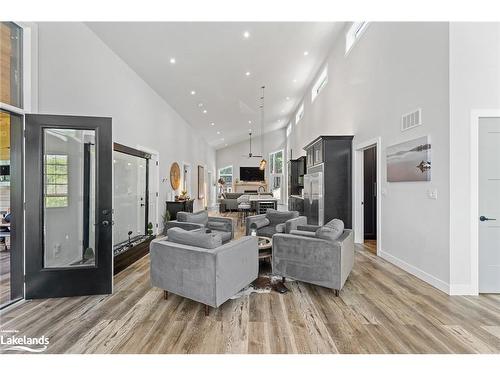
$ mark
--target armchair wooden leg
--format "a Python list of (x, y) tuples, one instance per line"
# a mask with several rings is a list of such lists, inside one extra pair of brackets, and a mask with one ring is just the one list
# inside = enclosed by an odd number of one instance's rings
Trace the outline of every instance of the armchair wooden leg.
[(209, 316), (209, 307), (210, 306), (206, 305), (205, 304), (204, 309), (205, 316)]
[(282, 277), (282, 283), (285, 283), (286, 279), (285, 277)]
[(334, 289), (335, 296), (338, 297), (339, 297), (340, 291), (338, 289)]
[(164, 299), (167, 300), (168, 300), (168, 291), (164, 290)]

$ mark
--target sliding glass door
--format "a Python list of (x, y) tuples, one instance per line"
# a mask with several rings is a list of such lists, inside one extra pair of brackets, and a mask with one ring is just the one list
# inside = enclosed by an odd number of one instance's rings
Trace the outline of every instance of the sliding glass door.
[(149, 154), (120, 144), (115, 143), (113, 157), (114, 189), (114, 217), (113, 236), (114, 252), (115, 256), (133, 246), (133, 244), (144, 239), (148, 235), (149, 193), (149, 161), (151, 157)]

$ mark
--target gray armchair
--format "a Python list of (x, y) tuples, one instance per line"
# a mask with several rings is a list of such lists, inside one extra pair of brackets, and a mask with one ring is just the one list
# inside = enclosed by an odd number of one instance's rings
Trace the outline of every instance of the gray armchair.
[(298, 225), (298, 229), (291, 230), (291, 234), (284, 234), (278, 233), (273, 236), (273, 254), (272, 259), (273, 273), (278, 276), (287, 277), (297, 280), (334, 289), (337, 297), (353, 267), (354, 259), (354, 246), (352, 230), (344, 229), (342, 223), (341, 228), (331, 229), (331, 222), (322, 227), (308, 226), (302, 218), (300, 222), (304, 225)]
[(152, 285), (165, 290), (165, 298), (168, 298), (168, 292), (205, 304), (205, 314), (209, 314), (207, 306), (218, 307), (239, 291), (248, 285), (258, 277), (258, 252), (257, 239), (253, 237), (244, 237), (235, 241), (222, 245), (220, 236), (216, 234), (205, 234), (202, 229), (188, 232), (178, 228), (168, 230), (166, 237), (152, 241), (150, 247), (150, 272)]
[(221, 235), (222, 241), (224, 243), (231, 241), (234, 237), (233, 219), (229, 218), (208, 216), (208, 212), (205, 210), (194, 213), (182, 212), (177, 212), (177, 220), (169, 221), (165, 224), (164, 233), (165, 233), (170, 229), (176, 227), (188, 230), (193, 230), (202, 228), (209, 229), (213, 233)]
[(246, 218), (246, 235), (250, 235), (253, 227), (256, 229), (257, 235), (261, 236), (270, 237), (277, 233), (289, 233), (291, 226), (291, 220), (299, 217), (299, 213), (296, 211), (279, 211), (272, 209), (268, 209), (266, 214), (250, 216)]

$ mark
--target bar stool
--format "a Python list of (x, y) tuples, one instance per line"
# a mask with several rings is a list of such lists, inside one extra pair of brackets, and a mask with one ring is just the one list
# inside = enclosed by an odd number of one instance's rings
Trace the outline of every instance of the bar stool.
[(250, 212), (251, 208), (250, 197), (247, 195), (243, 195), (238, 198), (237, 197), (238, 207), (238, 222), (242, 225), (246, 222), (246, 218)]

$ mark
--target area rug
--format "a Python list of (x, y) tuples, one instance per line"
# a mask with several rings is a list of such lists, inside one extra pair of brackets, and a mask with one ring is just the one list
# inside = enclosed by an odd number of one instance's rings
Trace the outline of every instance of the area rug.
[(251, 284), (247, 287), (243, 289), (230, 298), (232, 300), (241, 298), (252, 294), (253, 293), (271, 293), (272, 291), (282, 293), (286, 288), (282, 282), (282, 277), (278, 276), (266, 275), (259, 275), (259, 277)]

